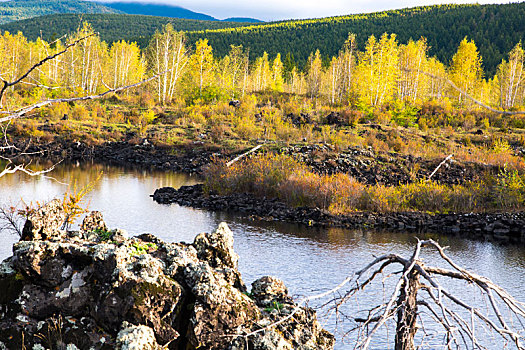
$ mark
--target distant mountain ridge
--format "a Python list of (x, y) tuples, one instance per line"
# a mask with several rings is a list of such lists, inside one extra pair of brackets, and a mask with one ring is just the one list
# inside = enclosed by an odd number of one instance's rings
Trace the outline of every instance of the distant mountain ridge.
[[(46, 15), (55, 14), (70, 14), (82, 13), (89, 14), (112, 13), (122, 13), (169, 17), (199, 20), (220, 21), (212, 16), (192, 11), (179, 6), (165, 4), (155, 4), (125, 1), (113, 2), (90, 1), (76, 0), (10, 0), (8, 1), (0, 1), (0, 24)], [(262, 21), (251, 18), (232, 18), (231, 22), (248, 22), (253, 23)], [(223, 21), (230, 21), (229, 18)]]
[(246, 17), (231, 17), (221, 20), (224, 22), (232, 22), (251, 23), (264, 23), (264, 21), (252, 18)]
[(123, 13), (129, 14), (146, 15), (189, 19), (214, 21), (218, 19), (211, 16), (186, 9), (179, 6), (174, 6), (159, 4), (151, 4), (132, 2), (95, 2), (97, 3), (119, 11)]
[(35, 40), (40, 37), (47, 41), (51, 41), (63, 35), (75, 32), (83, 21), (91, 24), (94, 30), (100, 34), (101, 39), (109, 43), (120, 40), (135, 41), (143, 48), (147, 45), (152, 34), (157, 30), (161, 30), (165, 24), (170, 23), (177, 31), (209, 30), (245, 26), (250, 23), (186, 19), (140, 15), (118, 14), (52, 14), (8, 23), (0, 24), (0, 32), (5, 31), (13, 33), (21, 32), (30, 40)]
[[(142, 2), (121, 1), (117, 2), (111, 2), (97, 1), (97, 3), (114, 9), (127, 14), (148, 15), (166, 17), (201, 20), (219, 21), (218, 19), (212, 16), (201, 13), (195, 12), (179, 6), (166, 4), (153, 4)], [(231, 17), (222, 21), (230, 22), (229, 21), (250, 23), (257, 22), (263, 22), (257, 19), (241, 17), (241, 18)]]

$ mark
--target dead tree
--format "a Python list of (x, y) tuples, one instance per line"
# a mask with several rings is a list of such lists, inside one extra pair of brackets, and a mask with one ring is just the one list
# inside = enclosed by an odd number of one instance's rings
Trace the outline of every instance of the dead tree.
[[(231, 336), (244, 338), (248, 345), (248, 338), (254, 334), (264, 332), (293, 318), (300, 307), (314, 301), (326, 300), (315, 307), (319, 311), (325, 313), (325, 320), (335, 315), (338, 322), (343, 319), (345, 328), (350, 323), (356, 324), (354, 328), (344, 330), (343, 337), (354, 334), (353, 349), (370, 349), (373, 338), (379, 335), (379, 331), (395, 327), (394, 349), (399, 350), (425, 349), (423, 340), (430, 337), (423, 321), (423, 314), (441, 329), (440, 334), (445, 335), (439, 340), (441, 347), (434, 343), (425, 348), (431, 349), (495, 349), (494, 344), (484, 346), (482, 338), (491, 333), (501, 340), (500, 348), (508, 348), (525, 349), (522, 343), (525, 330), (525, 303), (519, 302), (502, 288), (488, 279), (478, 275), (461, 267), (445, 254), (445, 249), (432, 239), (418, 242), (411, 257), (407, 259), (397, 254), (386, 254), (378, 257), (362, 269), (349, 276), (334, 288), (321, 294), (305, 297), (297, 301), (296, 308), (279, 320), (247, 334), (237, 334)], [(386, 280), (394, 276), (399, 276), (392, 289), (387, 289), (386, 293), (390, 295), (379, 303), (363, 310), (356, 310), (348, 306), (351, 298), (360, 303), (360, 294), (382, 276), (383, 287)], [(455, 280), (474, 286), (479, 294), (485, 298), (486, 304), (484, 309), (468, 303), (457, 296), (456, 292), (446, 289), (442, 283), (443, 278)], [(444, 268), (426, 265), (421, 257), (422, 249), (434, 249), (449, 268)], [(416, 345), (416, 338), (422, 339), (421, 344)], [(365, 313), (367, 317), (358, 317), (361, 312)], [(424, 334), (419, 337), (418, 331)]]
[[(516, 300), (502, 288), (486, 278), (464, 269), (451, 260), (445, 253), (445, 249), (433, 240), (419, 241), (411, 257), (407, 259), (396, 254), (387, 254), (376, 258), (346, 282), (352, 287), (324, 305), (332, 313), (339, 315), (343, 306), (355, 297), (359, 301), (359, 294), (381, 276), (387, 279), (393, 276), (399, 276), (390, 294), (380, 303), (364, 310), (366, 317), (349, 316), (347, 312), (344, 319), (353, 321), (357, 326), (345, 334), (356, 333), (355, 349), (368, 349), (373, 338), (390, 324), (395, 323), (395, 350), (410, 350), (423, 347), (415, 345), (416, 335), (419, 330), (426, 331), (422, 319), (423, 313), (441, 327), (443, 335), (442, 346), (446, 349), (488, 349), (481, 340), (480, 332), (497, 334), (504, 347), (513, 347), (524, 350), (523, 339), (525, 315), (525, 304)], [(483, 309), (469, 304), (461, 299), (454, 292), (445, 288), (442, 283), (443, 278), (463, 281), (467, 284), (475, 286), (479, 294), (485, 298), (487, 306)], [(448, 268), (429, 266), (422, 261), (421, 254), (424, 248), (436, 250), (441, 258), (447, 264)], [(342, 289), (339, 285), (335, 293)], [(386, 272), (394, 267), (395, 271)]]

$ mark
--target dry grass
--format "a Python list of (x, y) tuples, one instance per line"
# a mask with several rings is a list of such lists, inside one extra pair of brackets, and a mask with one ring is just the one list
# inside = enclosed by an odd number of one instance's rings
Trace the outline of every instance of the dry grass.
[(460, 212), (475, 212), (524, 209), (525, 182), (516, 170), (503, 169), (497, 177), (486, 179), (482, 182), (469, 182), (463, 185), (449, 186), (430, 181), (422, 181), (394, 186), (377, 185), (369, 186), (360, 183), (347, 174), (321, 175), (312, 172), (304, 165), (299, 163), (288, 155), (277, 155), (268, 153), (247, 159), (228, 167), (221, 161), (214, 162), (206, 172), (206, 188), (222, 194), (230, 194), (240, 192), (249, 193), (262, 197), (278, 198), (292, 206), (304, 206), (317, 207), (335, 214), (346, 214), (356, 211), (389, 212), (414, 211), (437, 213)]

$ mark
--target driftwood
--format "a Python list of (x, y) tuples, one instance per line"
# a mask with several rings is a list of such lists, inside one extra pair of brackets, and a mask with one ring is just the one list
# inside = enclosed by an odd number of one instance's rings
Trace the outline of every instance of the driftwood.
[(428, 180), (430, 180), (434, 175), (448, 160), (453, 158), (453, 154), (450, 154), (437, 166), (433, 172), (429, 175)]
[(228, 167), (232, 165), (234, 163), (241, 159), (247, 155), (252, 153), (256, 151), (264, 145), (259, 145), (242, 154), (238, 156), (232, 160), (226, 163), (227, 168)]
[[(446, 255), (445, 249), (433, 240), (418, 241), (412, 256), (408, 259), (395, 254), (387, 254), (376, 258), (369, 264), (355, 274), (354, 285), (344, 294), (333, 299), (327, 304), (333, 312), (337, 313), (341, 306), (367, 287), (377, 278), (384, 273), (387, 267), (398, 266), (402, 269), (388, 275), (384, 279), (400, 274), (399, 279), (386, 300), (368, 309), (366, 317), (347, 317), (358, 325), (350, 332), (358, 332), (355, 349), (368, 349), (374, 336), (391, 321), (396, 322), (395, 349), (402, 350), (416, 349), (415, 338), (419, 329), (424, 330), (424, 325), (416, 326), (416, 321), (424, 313), (443, 329), (443, 348), (486, 349), (491, 347), (479, 340), (477, 328), (487, 333), (491, 332), (499, 337), (505, 346), (512, 344), (518, 349), (525, 349), (522, 343), (523, 339), (525, 316), (525, 304), (516, 300), (502, 288), (486, 278), (462, 268)], [(478, 293), (488, 301), (484, 311), (466, 303), (442, 285), (439, 278), (448, 278), (462, 281), (477, 288)], [(427, 266), (421, 258), (422, 248), (432, 248), (450, 268)]]

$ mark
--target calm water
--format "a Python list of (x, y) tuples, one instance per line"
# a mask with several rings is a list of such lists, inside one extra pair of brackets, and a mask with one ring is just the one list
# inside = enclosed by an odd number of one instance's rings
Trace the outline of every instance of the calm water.
[[(61, 166), (52, 173), (55, 180), (29, 177), (17, 174), (0, 179), (0, 204), (15, 204), (20, 202), (43, 201), (62, 196), (68, 187), (58, 182), (82, 185), (94, 180), (103, 172), (87, 199), (89, 209), (102, 211), (109, 227), (126, 229), (131, 234), (152, 233), (167, 241), (180, 241), (191, 242), (196, 234), (213, 230), (222, 221), (226, 221), (234, 233), (236, 252), (240, 255), (239, 268), (247, 285), (265, 275), (275, 276), (283, 280), (293, 295), (298, 297), (312, 295), (331, 289), (353, 272), (362, 268), (376, 256), (390, 252), (410, 257), (415, 240), (414, 235), (331, 229), (306, 228), (301, 226), (278, 223), (254, 222), (240, 216), (196, 210), (175, 205), (158, 205), (149, 196), (157, 188), (164, 186), (178, 187), (182, 185), (197, 183), (197, 179), (183, 175), (163, 172), (141, 171), (91, 164)], [(491, 279), (501, 285), (519, 300), (525, 301), (525, 250), (521, 248), (504, 247), (486, 242), (477, 242), (434, 236), (442, 245), (449, 246), (448, 254), (461, 265)], [(357, 300), (350, 300), (343, 312), (352, 315), (388, 295), (387, 291), (392, 282), (386, 281), (384, 286), (380, 283), (374, 285)], [(483, 301), (475, 296), (473, 287), (448, 283), (446, 288), (453, 289), (465, 300), (483, 305)], [(324, 317), (326, 308), (319, 311), (324, 325), (339, 335), (353, 326), (350, 322), (336, 324), (336, 319)], [(11, 254), (11, 245), (18, 238), (0, 231), (0, 260)], [(382, 332), (372, 348), (391, 348), (393, 335)], [(443, 338), (429, 338), (441, 329), (425, 324), (429, 331), (428, 348), (432, 348), (435, 342)], [(337, 349), (351, 348), (352, 338), (348, 336), (347, 343), (338, 340)], [(500, 348), (489, 335), (484, 338), (489, 348)], [(429, 264), (436, 261), (436, 254), (426, 254), (425, 262)]]

